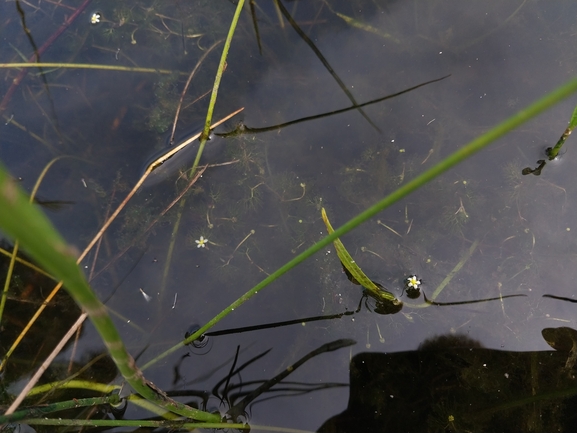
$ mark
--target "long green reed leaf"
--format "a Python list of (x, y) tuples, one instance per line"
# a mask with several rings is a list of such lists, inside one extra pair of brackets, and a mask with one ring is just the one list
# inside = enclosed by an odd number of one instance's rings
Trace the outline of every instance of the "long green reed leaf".
[(67, 244), (43, 213), (29, 201), (28, 197), (8, 174), (0, 163), (0, 226), (4, 232), (18, 241), (34, 259), (53, 275), (63, 281), (66, 289), (74, 299), (88, 314), (108, 349), (111, 356), (124, 378), (140, 395), (171, 412), (202, 421), (218, 422), (219, 417), (187, 406), (170, 399), (146, 380), (127, 351), (115, 327), (106, 310), (89, 286), (80, 268), (76, 263), (78, 252)]
[(470, 142), (434, 166), (355, 217), (278, 269), (252, 288), (209, 321), (186, 339), (158, 356), (142, 367), (144, 369), (177, 350), (197, 339), (233, 311), (249, 300), (252, 296), (277, 279), (335, 240), (374, 216), (384, 209), (400, 200), (443, 173), (486, 147), (494, 141), (566, 98), (577, 91), (577, 77), (551, 92), (496, 126), (486, 133)]
[(217, 98), (221, 80), (226, 66), (226, 61), (232, 40), (238, 21), (241, 12), (244, 4), (244, 0), (239, 0), (224, 45), (212, 90), (203, 132), (201, 136), (200, 145), (195, 160), (191, 169), (190, 170), (191, 178), (200, 161), (206, 142), (208, 139), (212, 122), (213, 113)]

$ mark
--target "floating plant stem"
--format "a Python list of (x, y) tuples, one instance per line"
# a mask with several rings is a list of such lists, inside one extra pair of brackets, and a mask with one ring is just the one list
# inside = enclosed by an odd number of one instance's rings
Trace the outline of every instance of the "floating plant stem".
[(410, 92), (419, 88), (445, 79), (451, 76), (450, 74), (439, 78), (427, 81), (394, 93), (344, 108), (296, 119), (279, 124), (258, 128), (250, 127), (243, 124), (238, 126), (232, 131), (215, 134), (218, 136), (224, 137), (235, 136), (243, 134), (254, 134), (277, 130), (306, 121), (314, 120), (339, 114), (381, 102)]
[(547, 148), (546, 153), (549, 159), (549, 160), (553, 160), (558, 156), (559, 152), (567, 139), (577, 124), (577, 105), (573, 112), (568, 126), (558, 141), (553, 148)]
[(199, 163), (207, 140), (208, 140), (211, 127), (213, 112), (215, 106), (220, 84), (226, 65), (226, 61), (238, 20), (244, 4), (244, 0), (239, 0), (224, 44), (223, 50), (215, 78), (207, 113), (204, 129), (200, 137), (200, 144), (196, 158), (190, 170), (190, 174), (192, 175)]
[[(548, 147), (545, 151), (549, 161), (552, 161), (558, 157), (560, 151), (564, 144), (566, 140), (571, 134), (573, 130), (577, 124), (577, 105), (573, 112), (568, 126), (560, 138), (557, 142), (554, 147)], [(531, 167), (527, 167), (522, 170), (522, 174), (525, 175), (532, 174), (536, 176), (539, 176), (546, 164), (546, 160), (542, 159), (537, 161), (538, 166), (533, 169)]]
[[(32, 68), (36, 68), (40, 67), (45, 68), (72, 69), (78, 70), (81, 69), (88, 69), (105, 70), (125, 72), (133, 72), (169, 75), (176, 72), (172, 70), (152, 68), (136, 67), (117, 65), (91, 64), (83, 63), (67, 63), (45, 62), (40, 63), (0, 63), (0, 69), (21, 69), (26, 70)], [(179, 75), (188, 75), (188, 72), (179, 72)]]

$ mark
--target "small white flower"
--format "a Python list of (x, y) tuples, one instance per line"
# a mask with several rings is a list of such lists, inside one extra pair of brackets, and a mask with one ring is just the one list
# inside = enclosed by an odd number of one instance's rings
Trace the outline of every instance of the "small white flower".
[(416, 275), (414, 275), (409, 277), (408, 277), (406, 281), (408, 287), (411, 288), (418, 289), (422, 282), (418, 279)]
[(94, 12), (90, 18), (90, 23), (94, 25), (95, 24), (100, 23), (102, 17), (100, 13), (98, 12)]
[(196, 245), (197, 243), (197, 248), (204, 248), (206, 243), (208, 243), (208, 239), (207, 239), (202, 236), (201, 235), (199, 240), (195, 240)]

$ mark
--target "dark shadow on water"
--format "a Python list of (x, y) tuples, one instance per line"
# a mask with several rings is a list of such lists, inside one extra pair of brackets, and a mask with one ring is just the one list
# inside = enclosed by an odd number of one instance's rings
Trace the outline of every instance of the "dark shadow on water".
[(462, 335), (439, 336), (423, 342), (417, 351), (394, 353), (360, 353), (353, 358), (350, 365), (350, 395), (347, 409), (324, 423), (318, 432), (446, 432), (492, 431), (507, 432), (530, 431), (572, 431), (576, 421), (577, 397), (577, 383), (574, 372), (574, 359), (577, 352), (577, 332), (569, 328), (545, 328), (542, 335), (552, 347), (558, 339), (557, 351), (525, 352), (510, 352), (482, 348), (478, 342)]

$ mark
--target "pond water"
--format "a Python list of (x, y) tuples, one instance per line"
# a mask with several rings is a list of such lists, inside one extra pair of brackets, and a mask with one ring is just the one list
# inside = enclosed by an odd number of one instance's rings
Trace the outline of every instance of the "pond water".
[[(240, 122), (248, 128), (241, 134), (213, 139), (227, 143), (206, 162), (230, 164), (210, 168), (174, 205), (187, 186), (185, 168), (176, 163), (172, 175), (138, 192), (107, 231), (101, 243), (82, 264), (94, 290), (107, 305), (132, 355), (142, 366), (182, 340), (191, 327), (205, 323), (272, 272), (327, 234), (320, 211), (323, 206), (336, 228), (489, 129), (574, 76), (577, 3), (520, 0), (480, 1), (289, 1), (278, 7), (274, 2), (257, 0), (243, 11), (228, 58), (214, 116), (217, 120), (242, 107), (244, 111), (215, 129), (216, 135), (234, 131)], [(166, 392), (181, 392), (181, 401), (201, 403), (192, 391), (220, 394), (209, 399), (207, 409), (225, 413), (231, 405), (314, 350), (342, 338), (357, 342), (311, 358), (285, 379), (246, 407), (250, 425), (317, 431), (517, 431), (562, 431), (574, 422), (577, 297), (576, 158), (571, 137), (560, 160), (547, 163), (539, 175), (521, 175), (524, 167), (534, 168), (563, 133), (575, 105), (575, 96), (549, 110), (342, 237), (343, 243), (363, 272), (405, 302), (399, 314), (382, 315), (346, 277), (333, 246), (321, 251), (268, 286), (210, 330), (206, 347), (181, 349), (145, 370), (145, 376)], [(82, 251), (138, 179), (147, 160), (165, 144), (188, 76), (204, 53), (225, 37), (236, 6), (227, 1), (102, 2), (92, 1), (45, 51), (43, 46), (77, 7), (57, 3), (20, 3), (21, 16), (13, 3), (0, 3), (1, 62), (19, 62), (39, 48), (41, 62), (111, 65), (117, 70), (54, 67), (32, 68), (15, 89), (11, 87), (20, 70), (3, 66), (1, 88), (0, 160), (28, 192), (50, 160), (63, 155), (49, 170), (37, 193), (44, 200), (67, 202), (45, 212), (69, 242)], [(74, 319), (59, 312), (73, 310), (64, 298), (31, 332), (30, 340), (10, 360), (4, 378), (7, 392), (15, 394), (50, 348), (37, 349), (46, 325), (60, 337)], [(221, 42), (203, 61), (183, 99), (175, 136), (203, 123), (222, 46)], [(34, 312), (20, 294), (29, 282), (39, 303), (53, 286), (21, 271), (11, 293), (3, 319), (2, 353)], [(69, 360), (79, 367), (106, 350), (89, 322), (60, 356), (49, 380), (64, 379)], [(380, 98), (450, 74), (445, 79), (366, 107), (273, 128), (290, 121), (330, 112)], [(436, 305), (424, 305), (423, 295), (413, 301), (403, 292), (404, 280), (414, 274), (422, 281), (421, 290), (428, 298), (441, 286)], [(91, 379), (106, 383), (114, 379), (114, 368), (109, 366)], [(149, 413), (130, 404), (124, 418), (149, 417)], [(295, 31), (282, 12), (292, 17), (302, 33)], [(243, 369), (226, 380), (234, 364)], [(287, 321), (295, 324), (272, 327), (266, 325)], [(129, 72), (119, 67), (150, 68)]]

